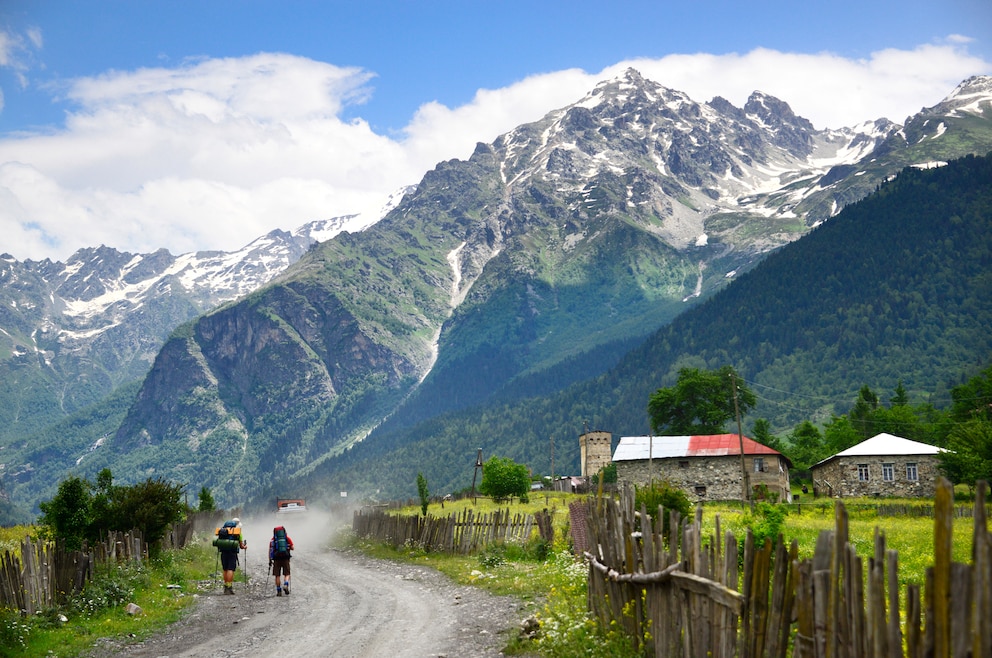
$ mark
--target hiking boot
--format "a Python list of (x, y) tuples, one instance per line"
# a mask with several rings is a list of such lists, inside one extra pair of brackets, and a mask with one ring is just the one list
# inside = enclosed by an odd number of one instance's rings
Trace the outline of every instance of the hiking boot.
[(283, 595), (283, 590), (281, 589), (277, 589), (277, 593), (276, 596), (278, 597), (282, 597)]
[(224, 589), (224, 594), (227, 595), (234, 595), (234, 591), (233, 586), (226, 586), (225, 584)]
[(286, 595), (288, 596), (290, 592), (290, 585), (289, 581), (286, 581), (283, 586), (283, 589)]

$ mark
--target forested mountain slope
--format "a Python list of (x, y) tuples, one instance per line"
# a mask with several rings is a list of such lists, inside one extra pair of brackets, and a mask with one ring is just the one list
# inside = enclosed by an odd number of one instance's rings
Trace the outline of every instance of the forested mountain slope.
[(549, 472), (550, 440), (554, 437), (557, 474), (578, 472), (577, 438), (584, 424), (619, 435), (648, 432), (647, 399), (656, 388), (672, 385), (681, 366), (715, 369), (731, 364), (760, 396), (752, 416), (768, 418), (779, 432), (804, 419), (823, 420), (847, 410), (863, 384), (889, 392), (902, 381), (911, 399), (943, 403), (947, 390), (992, 361), (992, 155), (960, 159), (938, 169), (906, 169), (865, 200), (853, 205), (800, 240), (786, 246), (701, 305), (686, 312), (626, 356), (619, 365), (600, 377), (571, 386), (559, 394), (498, 406), (484, 406), (381, 436), (324, 465), (308, 482), (314, 491), (379, 491), (379, 496), (413, 495), (416, 473), (422, 471), (437, 492), (461, 489), (470, 483), (477, 448), (526, 463), (537, 473)]

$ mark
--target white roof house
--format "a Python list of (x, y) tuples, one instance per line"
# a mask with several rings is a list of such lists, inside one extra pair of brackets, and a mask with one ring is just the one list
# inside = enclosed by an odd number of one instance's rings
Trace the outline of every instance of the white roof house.
[(827, 495), (833, 497), (883, 496), (902, 497), (933, 497), (940, 472), (939, 454), (945, 449), (885, 433), (882, 433), (835, 454), (813, 465), (811, 471), (814, 487), (814, 495)]
[(839, 457), (869, 456), (930, 455), (937, 455), (945, 449), (885, 433), (881, 433), (875, 436), (827, 458), (815, 464), (813, 468)]

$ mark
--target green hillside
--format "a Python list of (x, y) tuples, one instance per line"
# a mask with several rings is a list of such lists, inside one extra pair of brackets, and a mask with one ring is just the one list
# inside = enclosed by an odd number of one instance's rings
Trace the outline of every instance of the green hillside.
[(477, 408), (388, 432), (378, 432), (343, 456), (326, 463), (308, 478), (305, 486), (316, 494), (339, 491), (378, 492), (380, 496), (411, 495), (417, 471), (422, 471), (437, 491), (460, 489), (470, 483), (477, 448), (526, 463), (539, 473), (548, 473), (552, 436), (557, 474), (578, 472), (577, 437), (585, 423), (618, 435), (647, 433), (646, 399), (657, 387), (673, 385), (679, 367), (714, 368), (731, 364), (760, 396), (753, 416), (770, 419), (773, 431), (789, 430), (801, 420), (825, 421), (834, 413), (846, 412), (864, 383), (879, 391), (893, 391), (902, 381), (912, 401), (926, 400), (939, 407), (948, 404), (947, 391), (992, 361), (992, 159), (988, 156), (965, 158), (932, 170), (905, 169), (898, 177), (798, 241), (784, 247), (704, 303), (684, 313), (630, 353), (611, 371), (551, 396)]

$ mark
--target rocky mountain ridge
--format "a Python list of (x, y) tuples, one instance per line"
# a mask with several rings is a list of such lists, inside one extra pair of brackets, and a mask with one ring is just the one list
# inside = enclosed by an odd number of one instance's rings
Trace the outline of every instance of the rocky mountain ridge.
[(992, 148), (992, 95), (984, 92), (988, 78), (966, 80), (941, 104), (909, 118), (903, 127), (881, 119), (843, 130), (818, 131), (779, 100), (756, 91), (741, 109), (720, 98), (702, 104), (628, 70), (573, 104), (479, 146), (467, 161), (442, 162), (382, 220), (360, 233), (342, 233), (306, 252), (298, 262), (238, 302), (226, 304), (174, 333), (164, 346), (120, 429), (90, 463), (126, 469), (137, 476), (154, 473), (224, 488), (228, 495), (241, 501), (284, 479), (291, 481), (392, 423), (415, 423), (498, 396), (520, 396), (558, 388), (607, 368), (647, 334), (670, 321), (690, 302), (719, 290), (774, 249), (801, 236), (902, 169)]
[[(176, 327), (221, 304), (242, 297), (272, 280), (319, 241), (330, 239), (342, 231), (360, 231), (377, 221), (409, 190), (404, 188), (388, 199), (380, 213), (357, 214), (309, 222), (290, 232), (276, 229), (233, 252), (196, 252), (176, 256), (163, 249), (150, 254), (131, 254), (104, 246), (80, 249), (63, 263), (49, 260), (19, 262), (8, 254), (0, 256), (0, 354), (0, 372), (8, 371), (7, 381), (13, 381), (38, 404), (52, 388), (59, 391), (58, 407), (67, 415), (105, 396), (116, 386), (143, 377), (166, 338)], [(15, 418), (8, 418), (0, 437), (24, 431)]]

